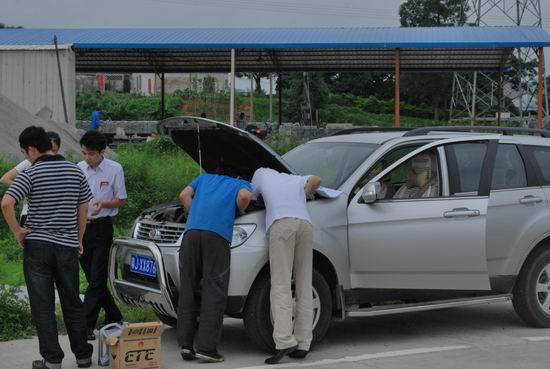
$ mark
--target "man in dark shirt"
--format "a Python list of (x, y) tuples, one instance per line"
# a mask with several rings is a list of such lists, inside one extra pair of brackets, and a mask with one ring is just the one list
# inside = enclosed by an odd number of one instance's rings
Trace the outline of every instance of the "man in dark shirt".
[[(200, 359), (207, 362), (220, 362), (225, 359), (217, 351), (217, 345), (221, 336), (224, 312), (225, 312), (230, 271), (230, 249), (236, 210), (243, 214), (250, 201), (252, 188), (249, 182), (224, 175), (203, 174), (198, 177), (181, 192), (180, 199), (185, 209), (189, 211), (183, 243), (180, 249), (180, 292), (178, 306), (177, 334), (182, 358), (186, 360)], [(198, 329), (197, 350), (196, 354), (193, 347), (194, 336)], [(197, 315), (201, 317), (197, 325)]]
[[(92, 197), (89, 187), (83, 172), (74, 164), (65, 160), (62, 156), (47, 154), (52, 147), (50, 139), (42, 127), (31, 126), (22, 131), (19, 137), (20, 146), (24, 155), (32, 164), (30, 168), (18, 175), (3, 197), (1, 203), (2, 212), (8, 225), (24, 252), (23, 267), (33, 319), (37, 330), (40, 353), (43, 359), (32, 362), (32, 369), (61, 369), (61, 364), (64, 354), (59, 344), (55, 315), (54, 282), (57, 288), (69, 339), (79, 368), (90, 367), (93, 348), (86, 340), (86, 324), (82, 302), (79, 295), (79, 256), (82, 252), (82, 240), (86, 225), (88, 203)], [(18, 224), (14, 209), (15, 203), (28, 197), (28, 213), (24, 228)]]

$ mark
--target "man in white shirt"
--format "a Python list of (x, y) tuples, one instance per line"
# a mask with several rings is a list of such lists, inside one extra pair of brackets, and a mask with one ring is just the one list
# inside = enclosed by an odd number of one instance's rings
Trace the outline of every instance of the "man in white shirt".
[[(25, 159), (18, 164), (13, 168), (7, 172), (0, 178), (0, 182), (6, 187), (10, 186), (18, 175), (31, 166), (31, 162), (29, 160)], [(60, 137), (57, 133), (52, 131), (45, 132), (50, 139), (53, 148), (46, 153), (52, 155), (56, 155), (60, 148)], [(28, 209), (28, 204), (24, 200), (20, 216), (20, 225), (24, 226), (27, 217)]]
[[(312, 302), (312, 252), (313, 228), (306, 204), (306, 196), (314, 193), (319, 187), (322, 178), (315, 176), (300, 176), (281, 173), (268, 168), (259, 168), (252, 178), (253, 198), (262, 195), (266, 209), (266, 225), (269, 248), (271, 283), (270, 301), (274, 327), (273, 336), (276, 348), (275, 354), (265, 360), (265, 364), (276, 364), (287, 354), (294, 358), (305, 358), (309, 350), (312, 338), (313, 307)], [(294, 269), (296, 301), (296, 314), (293, 328), (292, 317), (292, 301), (291, 282)]]
[(95, 339), (94, 331), (101, 307), (105, 312), (105, 319), (102, 325), (122, 321), (122, 315), (107, 287), (109, 251), (113, 238), (113, 230), (112, 217), (118, 214), (118, 209), (126, 203), (127, 195), (125, 185), (123, 169), (121, 165), (104, 157), (104, 153), (107, 143), (105, 136), (97, 131), (87, 131), (81, 139), (80, 143), (84, 160), (77, 164), (85, 175), (94, 198), (90, 202), (88, 214), (88, 222), (84, 236), (83, 244), (84, 252), (80, 259), (80, 263), (89, 284), (84, 297), (84, 302), (89, 340)]

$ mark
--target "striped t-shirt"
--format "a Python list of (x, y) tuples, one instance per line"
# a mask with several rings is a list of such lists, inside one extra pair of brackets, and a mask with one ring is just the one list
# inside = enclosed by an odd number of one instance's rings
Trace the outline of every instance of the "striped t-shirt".
[(27, 197), (29, 212), (24, 226), (32, 230), (25, 239), (44, 241), (64, 246), (78, 247), (77, 213), (78, 205), (89, 202), (92, 196), (84, 174), (78, 166), (66, 160), (61, 155), (45, 155), (38, 158), (30, 168), (19, 174), (6, 192), (17, 201)]

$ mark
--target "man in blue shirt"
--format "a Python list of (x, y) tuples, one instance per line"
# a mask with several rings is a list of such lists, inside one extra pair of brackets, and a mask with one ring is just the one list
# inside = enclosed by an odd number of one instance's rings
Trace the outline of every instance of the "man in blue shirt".
[[(220, 362), (225, 359), (217, 351), (217, 345), (220, 340), (227, 297), (230, 272), (230, 248), (232, 239), (233, 227), (237, 209), (243, 214), (250, 201), (252, 188), (250, 182), (230, 177), (232, 173), (226, 172), (227, 175), (204, 174), (199, 176), (181, 192), (179, 198), (188, 214), (185, 233), (179, 255), (180, 275), (180, 290), (178, 306), (177, 336), (182, 358), (186, 360), (200, 359), (207, 362)], [(194, 335), (198, 329), (197, 348), (196, 354), (193, 347)], [(197, 324), (197, 315), (201, 317)]]

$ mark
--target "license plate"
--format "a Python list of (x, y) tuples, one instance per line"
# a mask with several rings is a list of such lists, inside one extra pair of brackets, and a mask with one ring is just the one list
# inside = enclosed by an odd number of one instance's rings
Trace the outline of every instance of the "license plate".
[(130, 272), (141, 274), (152, 277), (156, 277), (157, 271), (156, 265), (155, 261), (151, 258), (147, 256), (141, 255), (131, 255)]

